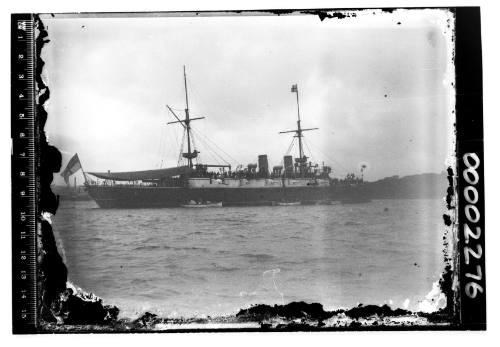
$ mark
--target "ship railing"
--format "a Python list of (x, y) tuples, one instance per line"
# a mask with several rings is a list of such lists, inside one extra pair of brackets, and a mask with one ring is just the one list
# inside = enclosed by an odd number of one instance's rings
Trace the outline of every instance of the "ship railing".
[(109, 187), (121, 187), (125, 188), (134, 187), (181, 187), (185, 185), (179, 180), (175, 181), (152, 182), (134, 181), (94, 181), (92, 180), (86, 183), (88, 186)]

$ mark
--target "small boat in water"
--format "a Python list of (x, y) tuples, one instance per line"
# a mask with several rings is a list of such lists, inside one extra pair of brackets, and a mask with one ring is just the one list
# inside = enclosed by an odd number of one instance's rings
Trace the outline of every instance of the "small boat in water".
[(191, 208), (199, 208), (218, 207), (223, 207), (222, 202), (209, 202), (211, 201), (203, 202), (196, 202), (192, 200), (187, 204), (180, 205), (182, 206), (180, 207)]
[(299, 201), (295, 201), (291, 202), (277, 202), (276, 205), (279, 206), (292, 206), (301, 205), (301, 202)]

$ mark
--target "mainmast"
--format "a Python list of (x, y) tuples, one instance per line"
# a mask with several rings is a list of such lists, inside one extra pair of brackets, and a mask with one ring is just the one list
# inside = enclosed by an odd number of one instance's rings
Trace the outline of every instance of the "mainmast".
[(172, 109), (167, 105), (167, 107), (174, 116), (176, 117), (177, 121), (169, 122), (167, 124), (177, 123), (181, 123), (181, 124), (185, 129), (187, 133), (188, 150), (187, 153), (182, 153), (182, 156), (188, 160), (188, 165), (191, 169), (193, 166), (192, 160), (197, 157), (199, 152), (197, 150), (191, 151), (191, 127), (190, 125), (191, 121), (198, 120), (206, 117), (202, 117), (190, 118), (188, 96), (187, 85), (186, 70), (184, 65), (183, 67), (184, 80), (185, 92), (185, 100), (186, 104), (185, 113), (185, 118), (182, 120), (178, 117)]
[(297, 83), (291, 86), (291, 93), (296, 93), (297, 109), (297, 129), (286, 131), (279, 132), (280, 134), (285, 133), (289, 133), (294, 132), (296, 135), (293, 137), (297, 137), (299, 141), (299, 157), (294, 160), (299, 164), (299, 171), (302, 177), (305, 172), (305, 167), (308, 159), (305, 155), (303, 150), (303, 146), (302, 142), (303, 132), (317, 129), (319, 128), (312, 128), (302, 129), (301, 124), (300, 114), (299, 99), (299, 95)]
[(183, 153), (183, 157), (187, 158), (189, 167), (193, 167), (192, 163), (192, 159), (196, 157), (198, 153), (192, 153), (191, 150), (191, 141), (190, 137), (191, 129), (190, 125), (189, 108), (188, 98), (187, 85), (185, 66), (183, 66), (184, 81), (185, 91), (185, 99), (186, 103), (185, 114), (185, 122), (187, 133), (188, 149), (188, 153)]

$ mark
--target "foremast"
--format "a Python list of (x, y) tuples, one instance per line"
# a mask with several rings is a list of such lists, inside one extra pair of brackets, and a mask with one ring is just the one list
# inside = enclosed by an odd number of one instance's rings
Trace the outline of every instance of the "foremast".
[(192, 151), (191, 146), (191, 122), (195, 120), (204, 119), (205, 117), (190, 118), (188, 93), (187, 86), (186, 69), (183, 65), (183, 71), (185, 91), (185, 101), (186, 105), (185, 110), (185, 118), (181, 119), (177, 116), (170, 106), (167, 105), (167, 107), (177, 120), (177, 121), (168, 122), (167, 124), (180, 123), (184, 128), (187, 134), (187, 145), (188, 149), (187, 153), (182, 153), (182, 157), (188, 159), (188, 166), (193, 169), (193, 159), (197, 158), (199, 151), (196, 150)]

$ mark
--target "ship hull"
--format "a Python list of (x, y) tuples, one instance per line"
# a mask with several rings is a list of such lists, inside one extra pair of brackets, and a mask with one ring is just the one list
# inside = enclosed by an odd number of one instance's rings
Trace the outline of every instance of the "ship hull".
[(88, 193), (101, 208), (152, 208), (179, 207), (193, 201), (199, 201), (222, 202), (223, 206), (266, 206), (275, 205), (279, 202), (299, 202), (303, 204), (320, 204), (336, 201), (363, 202), (368, 200), (361, 190), (361, 186), (292, 187), (240, 188), (195, 188), (173, 187), (119, 186), (88, 186)]

